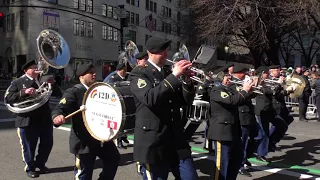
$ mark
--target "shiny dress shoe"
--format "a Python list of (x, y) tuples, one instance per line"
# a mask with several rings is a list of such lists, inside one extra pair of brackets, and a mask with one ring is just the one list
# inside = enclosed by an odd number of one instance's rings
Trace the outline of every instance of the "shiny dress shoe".
[(250, 166), (252, 166), (251, 161), (250, 163), (247, 159), (245, 162), (245, 165)]
[(128, 144), (129, 142), (127, 138), (128, 137), (124, 137), (123, 136), (122, 141)]
[(40, 171), (39, 172), (40, 174), (44, 174), (49, 173), (49, 168), (48, 168), (46, 166), (39, 168)]
[(269, 159), (268, 161), (267, 158), (263, 156), (257, 156), (256, 159), (261, 161), (269, 163)]
[(34, 171), (29, 171), (28, 173), (27, 171), (27, 176), (31, 178), (35, 178), (39, 177), (39, 173)]
[(118, 147), (120, 149), (127, 149), (127, 147), (122, 144), (118, 144), (117, 148)]
[(252, 177), (251, 173), (246, 170), (247, 169), (241, 169), (243, 170), (239, 170), (239, 174), (249, 177)]

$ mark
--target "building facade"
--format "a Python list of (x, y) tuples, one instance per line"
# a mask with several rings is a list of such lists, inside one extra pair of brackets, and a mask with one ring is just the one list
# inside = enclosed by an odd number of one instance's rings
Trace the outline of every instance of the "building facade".
[[(0, 42), (2, 42), (0, 48), (0, 68), (8, 74), (15, 74), (19, 72), (23, 63), (38, 58), (38, 49), (36, 41), (41, 31), (45, 29), (51, 29), (55, 30), (64, 37), (69, 46), (71, 54), (71, 58), (69, 63), (62, 71), (69, 79), (74, 77), (74, 73), (78, 65), (84, 63), (92, 62), (96, 68), (98, 81), (104, 79), (110, 72), (114, 70), (117, 63), (120, 49), (120, 17), (119, 5), (124, 5), (128, 24), (124, 29), (124, 42), (131, 40), (135, 42), (140, 51), (145, 50), (145, 46), (147, 39), (153, 36), (161, 37), (167, 39), (172, 39), (173, 43), (169, 49), (169, 58), (175, 53), (183, 40), (180, 35), (181, 32), (179, 22), (182, 14), (187, 12), (180, 12), (178, 9), (181, 4), (180, 0), (90, 0), (70, 0), (66, 1), (58, 0), (3, 0), (0, 4), (10, 7), (0, 7), (0, 12), (5, 13), (5, 20), (3, 28), (0, 28)], [(59, 71), (54, 69), (51, 72), (55, 73)]]

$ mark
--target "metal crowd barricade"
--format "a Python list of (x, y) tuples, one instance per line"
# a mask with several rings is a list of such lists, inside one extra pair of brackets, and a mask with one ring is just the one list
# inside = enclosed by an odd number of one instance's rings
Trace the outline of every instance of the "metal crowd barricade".
[[(311, 115), (316, 113), (316, 109), (315, 94), (315, 90), (313, 89), (310, 97), (309, 98), (309, 103), (308, 105), (307, 114), (311, 114)], [(285, 100), (287, 107), (299, 106), (299, 102), (298, 98), (291, 98), (287, 96), (286, 95)]]

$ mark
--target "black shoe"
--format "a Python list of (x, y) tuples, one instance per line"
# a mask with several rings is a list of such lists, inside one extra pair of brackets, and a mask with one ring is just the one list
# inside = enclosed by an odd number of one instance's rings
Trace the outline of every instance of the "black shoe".
[(44, 167), (38, 169), (41, 170), (39, 172), (40, 174), (44, 174), (49, 173), (49, 167), (48, 169), (45, 165)]
[(120, 149), (127, 149), (127, 147), (122, 144), (118, 144), (117, 148), (118, 147)]
[(251, 161), (250, 163), (247, 159), (245, 162), (245, 165), (250, 166), (252, 166)]
[(34, 171), (29, 171), (28, 173), (27, 171), (27, 176), (31, 178), (35, 178), (39, 177), (39, 173)]
[(122, 141), (128, 144), (129, 142), (127, 138), (128, 137), (124, 137), (123, 136)]
[(308, 119), (304, 118), (299, 118), (299, 121), (306, 122), (308, 122)]
[(275, 152), (276, 150), (276, 145), (274, 144), (269, 144), (269, 149), (268, 147), (269, 152)]
[(252, 177), (251, 173), (249, 172), (245, 169), (241, 170), (239, 170), (239, 174), (249, 177)]
[(269, 159), (268, 161), (267, 158), (263, 156), (257, 156), (256, 159), (261, 161), (269, 163)]

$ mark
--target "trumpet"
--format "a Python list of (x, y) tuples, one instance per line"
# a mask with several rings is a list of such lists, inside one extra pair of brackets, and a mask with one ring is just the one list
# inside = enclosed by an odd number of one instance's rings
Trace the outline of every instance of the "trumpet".
[[(179, 51), (174, 54), (172, 60), (166, 59), (169, 62), (173, 64), (174, 64), (178, 61), (182, 59), (184, 59), (190, 61), (190, 58), (189, 53), (187, 48), (183, 43), (179, 49)], [(190, 79), (202, 84), (204, 84), (206, 83), (206, 79), (210, 79), (210, 75), (209, 77), (203, 70), (191, 66), (191, 67), (188, 69), (195, 73), (195, 75), (190, 77)], [(187, 83), (183, 80), (180, 80), (185, 84)]]
[[(257, 85), (259, 86), (253, 86), (252, 89), (253, 87), (253, 92), (257, 94), (263, 94), (262, 89), (261, 91), (261, 86)], [(240, 90), (241, 88), (242, 90), (242, 86), (244, 82), (244, 80), (229, 80), (230, 82), (241, 86)]]

